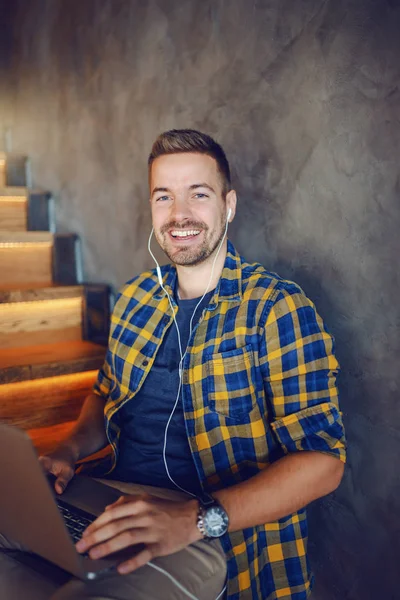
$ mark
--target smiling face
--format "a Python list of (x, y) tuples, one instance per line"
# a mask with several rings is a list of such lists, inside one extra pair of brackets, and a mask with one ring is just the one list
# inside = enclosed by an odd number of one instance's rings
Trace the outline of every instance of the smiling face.
[(237, 197), (232, 189), (224, 198), (222, 180), (215, 159), (205, 154), (195, 153), (178, 153), (159, 156), (152, 164), (150, 175), (150, 198), (154, 231), (157, 241), (170, 260), (177, 265), (193, 266), (203, 262), (212, 256), (224, 236), (227, 210), (231, 208), (231, 221), (234, 215)]

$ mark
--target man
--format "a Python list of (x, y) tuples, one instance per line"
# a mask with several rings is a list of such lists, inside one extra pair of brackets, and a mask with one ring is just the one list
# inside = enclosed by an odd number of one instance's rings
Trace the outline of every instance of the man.
[[(114, 576), (112, 586), (101, 594), (95, 584), (71, 584), (55, 594), (54, 598), (143, 598), (137, 591), (144, 579), (152, 579), (147, 562), (170, 560), (170, 566), (193, 550), (202, 566), (197, 584), (192, 582), (194, 567), (183, 566), (180, 580), (195, 597), (213, 600), (223, 588), (226, 563), (228, 600), (307, 599), (313, 582), (306, 554), (307, 532), (305, 505), (337, 488), (342, 478), (345, 459), (345, 443), (336, 387), (338, 365), (333, 352), (333, 341), (312, 304), (297, 285), (265, 270), (260, 264), (247, 264), (226, 238), (227, 223), (235, 217), (236, 195), (231, 186), (229, 164), (221, 147), (208, 136), (194, 130), (172, 130), (158, 137), (149, 158), (150, 203), (155, 237), (173, 265), (141, 274), (123, 287), (113, 312), (108, 352), (92, 395), (88, 396), (73, 434), (51, 455), (40, 459), (45, 469), (57, 475), (56, 490), (61, 493), (73, 475), (76, 462), (110, 442), (113, 452), (108, 477), (121, 482), (183, 490), (188, 494), (176, 502), (145, 496), (125, 495), (97, 519), (76, 547), (96, 558), (134, 543), (143, 543), (145, 548), (118, 568), (127, 578)], [(148, 592), (147, 598), (186, 598), (172, 588)], [(129, 595), (120, 589), (123, 581), (131, 584)], [(215, 553), (201, 558), (202, 547)], [(206, 541), (207, 534), (215, 537), (213, 542)], [(210, 563), (219, 565), (212, 573)]]

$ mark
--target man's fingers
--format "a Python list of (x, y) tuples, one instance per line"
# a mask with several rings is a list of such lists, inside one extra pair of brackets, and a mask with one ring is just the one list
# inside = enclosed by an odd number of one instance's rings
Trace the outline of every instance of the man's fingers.
[(46, 472), (51, 473), (52, 471), (53, 466), (53, 462), (49, 457), (45, 456), (40, 456), (38, 459), (42, 467)]
[(89, 551), (89, 556), (93, 559), (97, 559), (105, 557), (113, 553), (137, 544), (154, 543), (154, 532), (151, 532), (147, 529), (132, 529), (127, 531), (124, 531), (107, 541), (96, 546)]
[(65, 490), (71, 478), (69, 477), (63, 476), (59, 476), (61, 477), (58, 477), (55, 483), (55, 489), (57, 493), (62, 494)]
[(118, 565), (117, 569), (120, 574), (127, 574), (145, 565), (152, 559), (154, 555), (151, 549), (151, 546), (147, 547), (132, 558)]
[(84, 537), (101, 527), (115, 520), (147, 513), (149, 510), (149, 504), (143, 499), (138, 499), (138, 500), (130, 498), (129, 501), (125, 499), (111, 505), (109, 509), (105, 511), (84, 531), (83, 536)]
[[(125, 531), (132, 531), (132, 538), (134, 534), (134, 530), (139, 530), (145, 528), (149, 529), (151, 523), (151, 519), (148, 515), (133, 517), (120, 519), (113, 521), (86, 535), (77, 543), (77, 551), (86, 551), (90, 548), (112, 538)], [(140, 543), (135, 541), (133, 543)]]
[(57, 493), (60, 494), (65, 490), (66, 484), (63, 480), (58, 477), (60, 469), (56, 465), (54, 461), (50, 457), (46, 456), (39, 456), (39, 461), (46, 475), (53, 475), (56, 480), (54, 484), (54, 487)]

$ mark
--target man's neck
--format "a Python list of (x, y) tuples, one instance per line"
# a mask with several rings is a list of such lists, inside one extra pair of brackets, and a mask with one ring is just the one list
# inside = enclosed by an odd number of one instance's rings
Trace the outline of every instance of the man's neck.
[(178, 280), (178, 294), (181, 299), (191, 299), (201, 297), (204, 293), (215, 289), (221, 276), (224, 265), (227, 252), (227, 244), (225, 240), (216, 259), (211, 282), (210, 279), (213, 263), (215, 259), (215, 254), (211, 255), (207, 260), (195, 266), (186, 266), (176, 265)]

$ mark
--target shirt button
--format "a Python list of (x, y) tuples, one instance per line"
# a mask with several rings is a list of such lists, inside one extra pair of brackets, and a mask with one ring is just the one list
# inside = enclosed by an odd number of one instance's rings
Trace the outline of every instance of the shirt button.
[(142, 363), (143, 366), (146, 366), (150, 363), (149, 362), (148, 360), (144, 360)]

